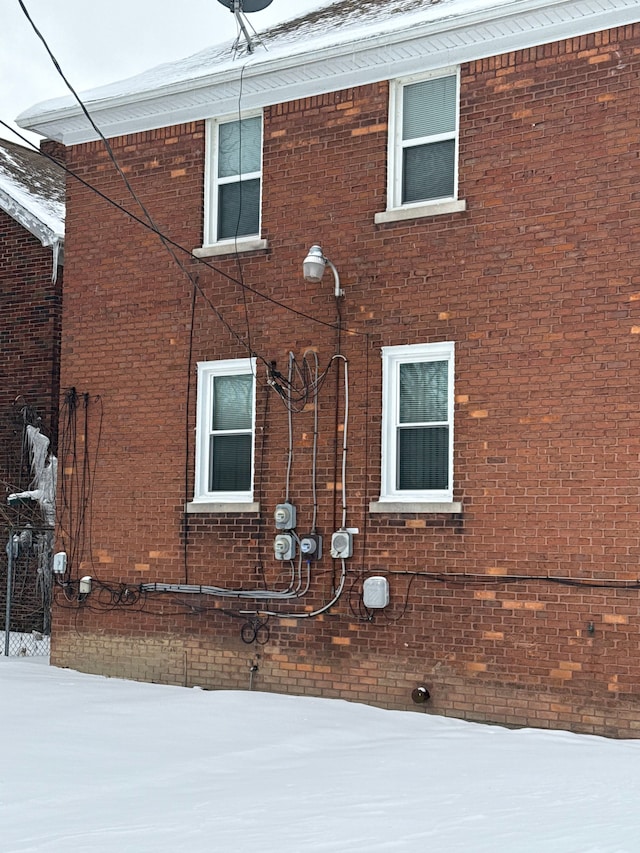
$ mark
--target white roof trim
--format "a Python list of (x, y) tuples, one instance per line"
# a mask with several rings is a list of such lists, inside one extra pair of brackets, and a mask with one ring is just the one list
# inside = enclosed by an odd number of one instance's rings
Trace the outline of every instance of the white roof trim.
[(27, 230), (40, 241), (43, 246), (48, 247), (53, 247), (64, 242), (64, 234), (58, 233), (51, 228), (25, 207), (18, 202), (8, 193), (0, 188), (0, 208), (11, 217), (20, 225)]
[[(243, 110), (259, 109), (269, 105), (440, 68), (637, 22), (640, 17), (637, 0), (518, 0), (514, 2), (443, 18), (406, 29), (382, 33), (379, 26), (372, 37), (352, 39), (328, 48), (314, 49), (312, 39), (307, 49), (297, 50), (292, 46), (288, 54), (272, 59), (266, 54), (254, 55), (246, 61), (242, 88)], [(90, 93), (86, 102), (95, 121), (108, 138), (228, 114), (238, 108), (240, 60), (235, 66), (167, 85), (125, 96), (90, 99)], [(77, 105), (49, 108), (44, 103), (20, 116), (21, 126), (70, 145), (94, 140), (98, 138)]]

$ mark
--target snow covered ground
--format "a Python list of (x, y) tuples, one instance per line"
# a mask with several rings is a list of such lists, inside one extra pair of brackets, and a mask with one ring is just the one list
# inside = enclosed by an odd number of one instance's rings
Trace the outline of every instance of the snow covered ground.
[(640, 741), (616, 741), (561, 732), (513, 731), (417, 713), (391, 712), (341, 701), (280, 696), (257, 692), (215, 692), (120, 681), (52, 668), (39, 658), (1, 658), (0, 663), (0, 853), (257, 853), (401, 853), (418, 850), (445, 853), (632, 853), (640, 851)]

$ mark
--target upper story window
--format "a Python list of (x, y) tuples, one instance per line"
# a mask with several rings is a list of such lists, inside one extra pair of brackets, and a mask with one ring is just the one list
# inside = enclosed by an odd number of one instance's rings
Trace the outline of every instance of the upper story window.
[(444, 502), (451, 501), (453, 493), (453, 411), (454, 389), (454, 346), (453, 341), (433, 344), (383, 347), (383, 412), (381, 500), (401, 501)]
[(238, 119), (209, 121), (207, 128), (207, 157), (205, 223), (205, 244), (212, 245), (226, 241), (233, 241), (259, 237), (260, 233), (262, 150), (262, 115), (254, 115)]
[(253, 459), (255, 416), (255, 362), (251, 359), (234, 359), (199, 363), (197, 400), (195, 502), (250, 502), (253, 498)]
[(419, 79), (413, 78), (393, 83), (390, 92), (389, 155), (387, 212), (377, 215), (376, 221), (381, 222), (413, 216), (464, 210), (464, 202), (457, 202), (457, 181), (459, 106), (459, 75), (457, 70), (450, 70)]
[(402, 87), (401, 164), (400, 203), (405, 204), (454, 197), (456, 188), (457, 109), (457, 77), (452, 75), (406, 85)]

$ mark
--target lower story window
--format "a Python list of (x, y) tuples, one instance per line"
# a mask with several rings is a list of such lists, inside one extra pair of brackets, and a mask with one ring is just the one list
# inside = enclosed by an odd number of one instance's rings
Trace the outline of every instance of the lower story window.
[(255, 386), (254, 377), (255, 365), (251, 359), (236, 359), (198, 363), (198, 385), (196, 439), (196, 464), (194, 501), (223, 502), (240, 502), (251, 501), (253, 497), (253, 461), (255, 410)]
[(383, 347), (383, 415), (381, 500), (432, 501), (451, 501), (453, 494), (453, 411), (454, 345), (451, 341), (444, 343)]

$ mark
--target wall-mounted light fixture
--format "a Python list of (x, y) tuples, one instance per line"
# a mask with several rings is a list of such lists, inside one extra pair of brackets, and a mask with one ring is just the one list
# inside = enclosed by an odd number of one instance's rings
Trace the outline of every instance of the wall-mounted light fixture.
[(316, 283), (321, 282), (326, 266), (329, 266), (333, 273), (334, 277), (334, 293), (336, 298), (344, 296), (344, 292), (341, 287), (338, 273), (334, 264), (327, 258), (323, 254), (321, 247), (315, 243), (311, 247), (303, 263), (303, 275), (305, 280)]

